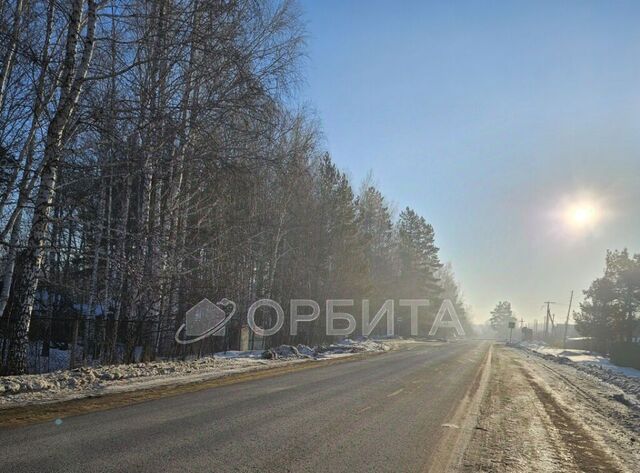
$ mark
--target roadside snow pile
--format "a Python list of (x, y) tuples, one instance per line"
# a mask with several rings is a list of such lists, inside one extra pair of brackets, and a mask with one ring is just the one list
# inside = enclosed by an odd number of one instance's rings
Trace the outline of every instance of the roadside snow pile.
[(263, 350), (243, 351), (230, 350), (223, 352), (215, 353), (213, 357), (220, 359), (224, 358), (225, 359), (248, 358), (254, 359), (258, 359), (262, 358)]
[(517, 346), (544, 358), (553, 361), (564, 364), (568, 364), (577, 369), (600, 379), (605, 382), (615, 385), (627, 393), (634, 395), (640, 400), (640, 370), (627, 367), (621, 367), (614, 364), (606, 357), (584, 350), (564, 349), (552, 348), (541, 342), (520, 342)]
[(367, 352), (374, 352), (387, 351), (391, 348), (383, 342), (365, 338), (361, 338), (355, 340), (349, 339), (345, 339), (325, 347), (320, 347), (319, 352), (326, 356)]
[(303, 358), (315, 359), (318, 355), (317, 351), (305, 345), (291, 346), (293, 345), (281, 345), (279, 346), (265, 350), (262, 354), (263, 359), (272, 359)]
[(344, 339), (336, 343), (327, 346), (315, 347), (314, 348), (300, 344), (296, 346), (288, 345), (282, 345), (264, 351), (263, 358), (268, 359), (282, 359), (297, 358), (320, 359), (365, 352), (377, 352), (386, 351), (390, 349), (388, 345), (381, 342), (365, 338), (355, 340), (349, 339)]
[(223, 353), (221, 357), (215, 356), (189, 361), (172, 361), (141, 363), (125, 365), (115, 365), (100, 367), (86, 367), (70, 370), (39, 374), (4, 377), (0, 378), (0, 405), (6, 396), (34, 392), (49, 391), (53, 392), (70, 391), (90, 391), (102, 388), (111, 382), (132, 380), (138, 378), (149, 378), (161, 376), (183, 376), (216, 370), (223, 371), (246, 366), (252, 364), (264, 364), (263, 360), (248, 357), (240, 358), (226, 358)]
[(390, 348), (382, 343), (366, 339), (354, 341), (347, 339), (327, 347), (313, 348), (303, 345), (284, 345), (266, 350), (242, 351), (230, 351), (217, 353), (213, 356), (187, 361), (167, 361), (79, 368), (73, 370), (59, 371), (48, 373), (17, 376), (0, 377), (0, 407), (7, 407), (22, 402), (57, 400), (101, 393), (108, 391), (129, 390), (147, 386), (155, 383), (188, 382), (206, 378), (222, 377), (228, 374), (266, 368), (280, 364), (326, 359), (332, 357), (364, 352), (386, 351)]

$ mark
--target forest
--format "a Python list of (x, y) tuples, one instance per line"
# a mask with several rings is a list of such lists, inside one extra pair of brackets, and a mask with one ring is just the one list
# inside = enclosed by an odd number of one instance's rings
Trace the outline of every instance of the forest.
[[(255, 299), (334, 298), (371, 299), (371, 308), (379, 307), (386, 298), (433, 299), (433, 313), (445, 297), (452, 299), (462, 319), (465, 309), (451, 266), (441, 264), (433, 226), (409, 207), (397, 212), (371, 179), (354, 184), (327, 153), (318, 118), (297, 100), (297, 92), (304, 84), (305, 30), (299, 5), (289, 0), (73, 0), (66, 2), (35, 0), (7, 0), (0, 5), (0, 345), (4, 375), (33, 371), (33, 355), (46, 357), (52, 348), (72, 350), (72, 364), (128, 362), (188, 354), (172, 338), (187, 309), (204, 297), (215, 301), (225, 297), (237, 302), (241, 315)], [(263, 342), (267, 345), (287, 342), (326, 343), (322, 316), (291, 340), (287, 330)], [(191, 348), (190, 354), (236, 347), (243, 320), (239, 317), (224, 339)]]

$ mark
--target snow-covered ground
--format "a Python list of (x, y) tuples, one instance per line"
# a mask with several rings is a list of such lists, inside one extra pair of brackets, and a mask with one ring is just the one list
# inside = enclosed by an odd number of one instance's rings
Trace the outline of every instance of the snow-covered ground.
[(155, 362), (78, 368), (73, 370), (64, 370), (41, 374), (0, 377), (0, 409), (38, 402), (53, 402), (103, 394), (135, 390), (170, 384), (180, 384), (219, 378), (227, 375), (271, 368), (295, 363), (324, 360), (352, 355), (358, 353), (387, 351), (392, 346), (388, 343), (368, 339), (356, 340), (346, 339), (332, 345), (312, 348), (304, 345), (291, 346), (285, 345), (263, 351), (230, 351), (218, 353), (213, 356), (183, 361), (161, 361)]
[(628, 367), (621, 367), (614, 364), (608, 358), (598, 354), (583, 350), (553, 348), (548, 346), (542, 342), (520, 342), (517, 346), (529, 352), (534, 353), (545, 358), (559, 363), (571, 365), (573, 367), (596, 377), (621, 389), (626, 393), (634, 396), (640, 400), (640, 370)]
[(517, 350), (498, 345), (494, 348), (491, 364), (491, 375), (474, 431), (463, 461), (462, 472), (490, 471), (496, 473), (515, 473), (534, 471), (543, 473), (622, 472), (637, 472), (640, 464), (640, 450), (637, 445), (640, 428), (640, 402), (631, 397), (624, 390), (582, 370), (585, 365), (568, 361), (558, 362), (561, 358), (547, 352), (543, 354), (533, 350)]

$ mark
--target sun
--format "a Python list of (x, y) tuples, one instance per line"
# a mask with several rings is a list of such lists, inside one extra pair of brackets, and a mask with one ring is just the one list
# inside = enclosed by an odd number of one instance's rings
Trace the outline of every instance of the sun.
[(603, 234), (614, 215), (611, 205), (611, 197), (591, 190), (582, 190), (556, 197), (555, 204), (550, 206), (547, 214), (549, 226), (548, 231), (555, 235), (572, 242), (587, 238), (597, 237)]
[(571, 209), (570, 217), (573, 223), (580, 225), (587, 224), (593, 221), (595, 216), (595, 212), (593, 207), (587, 204), (580, 204)]
[(599, 219), (599, 213), (597, 207), (592, 202), (578, 202), (568, 206), (565, 216), (565, 218), (568, 224), (577, 229), (581, 229), (594, 226)]

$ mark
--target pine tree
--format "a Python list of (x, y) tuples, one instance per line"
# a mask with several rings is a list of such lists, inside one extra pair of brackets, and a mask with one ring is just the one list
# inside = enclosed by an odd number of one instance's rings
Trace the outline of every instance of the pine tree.
[(369, 275), (372, 285), (369, 293), (379, 301), (392, 296), (393, 283), (397, 273), (396, 263), (394, 259), (395, 244), (391, 214), (384, 197), (379, 190), (370, 185), (365, 185), (358, 196), (356, 204), (358, 215), (358, 223), (363, 239), (365, 257), (368, 263)]
[(507, 333), (509, 322), (516, 322), (516, 318), (509, 301), (501, 301), (496, 304), (495, 308), (491, 311), (490, 324), (493, 329), (494, 330), (502, 334)]
[(424, 298), (434, 300), (440, 296), (441, 291), (436, 274), (437, 270), (442, 266), (439, 259), (439, 248), (435, 246), (435, 236), (433, 227), (414, 211), (408, 207), (399, 215), (398, 230), (398, 248), (400, 267), (400, 278), (406, 297), (417, 299)]
[(640, 323), (640, 253), (633, 256), (625, 249), (621, 251), (607, 251), (605, 269), (603, 277), (596, 279), (584, 293), (585, 298), (580, 307), (580, 311), (574, 314), (578, 330), (585, 335), (592, 336), (597, 339), (601, 349), (606, 350), (607, 343), (611, 341), (629, 341), (633, 339), (635, 329)]

